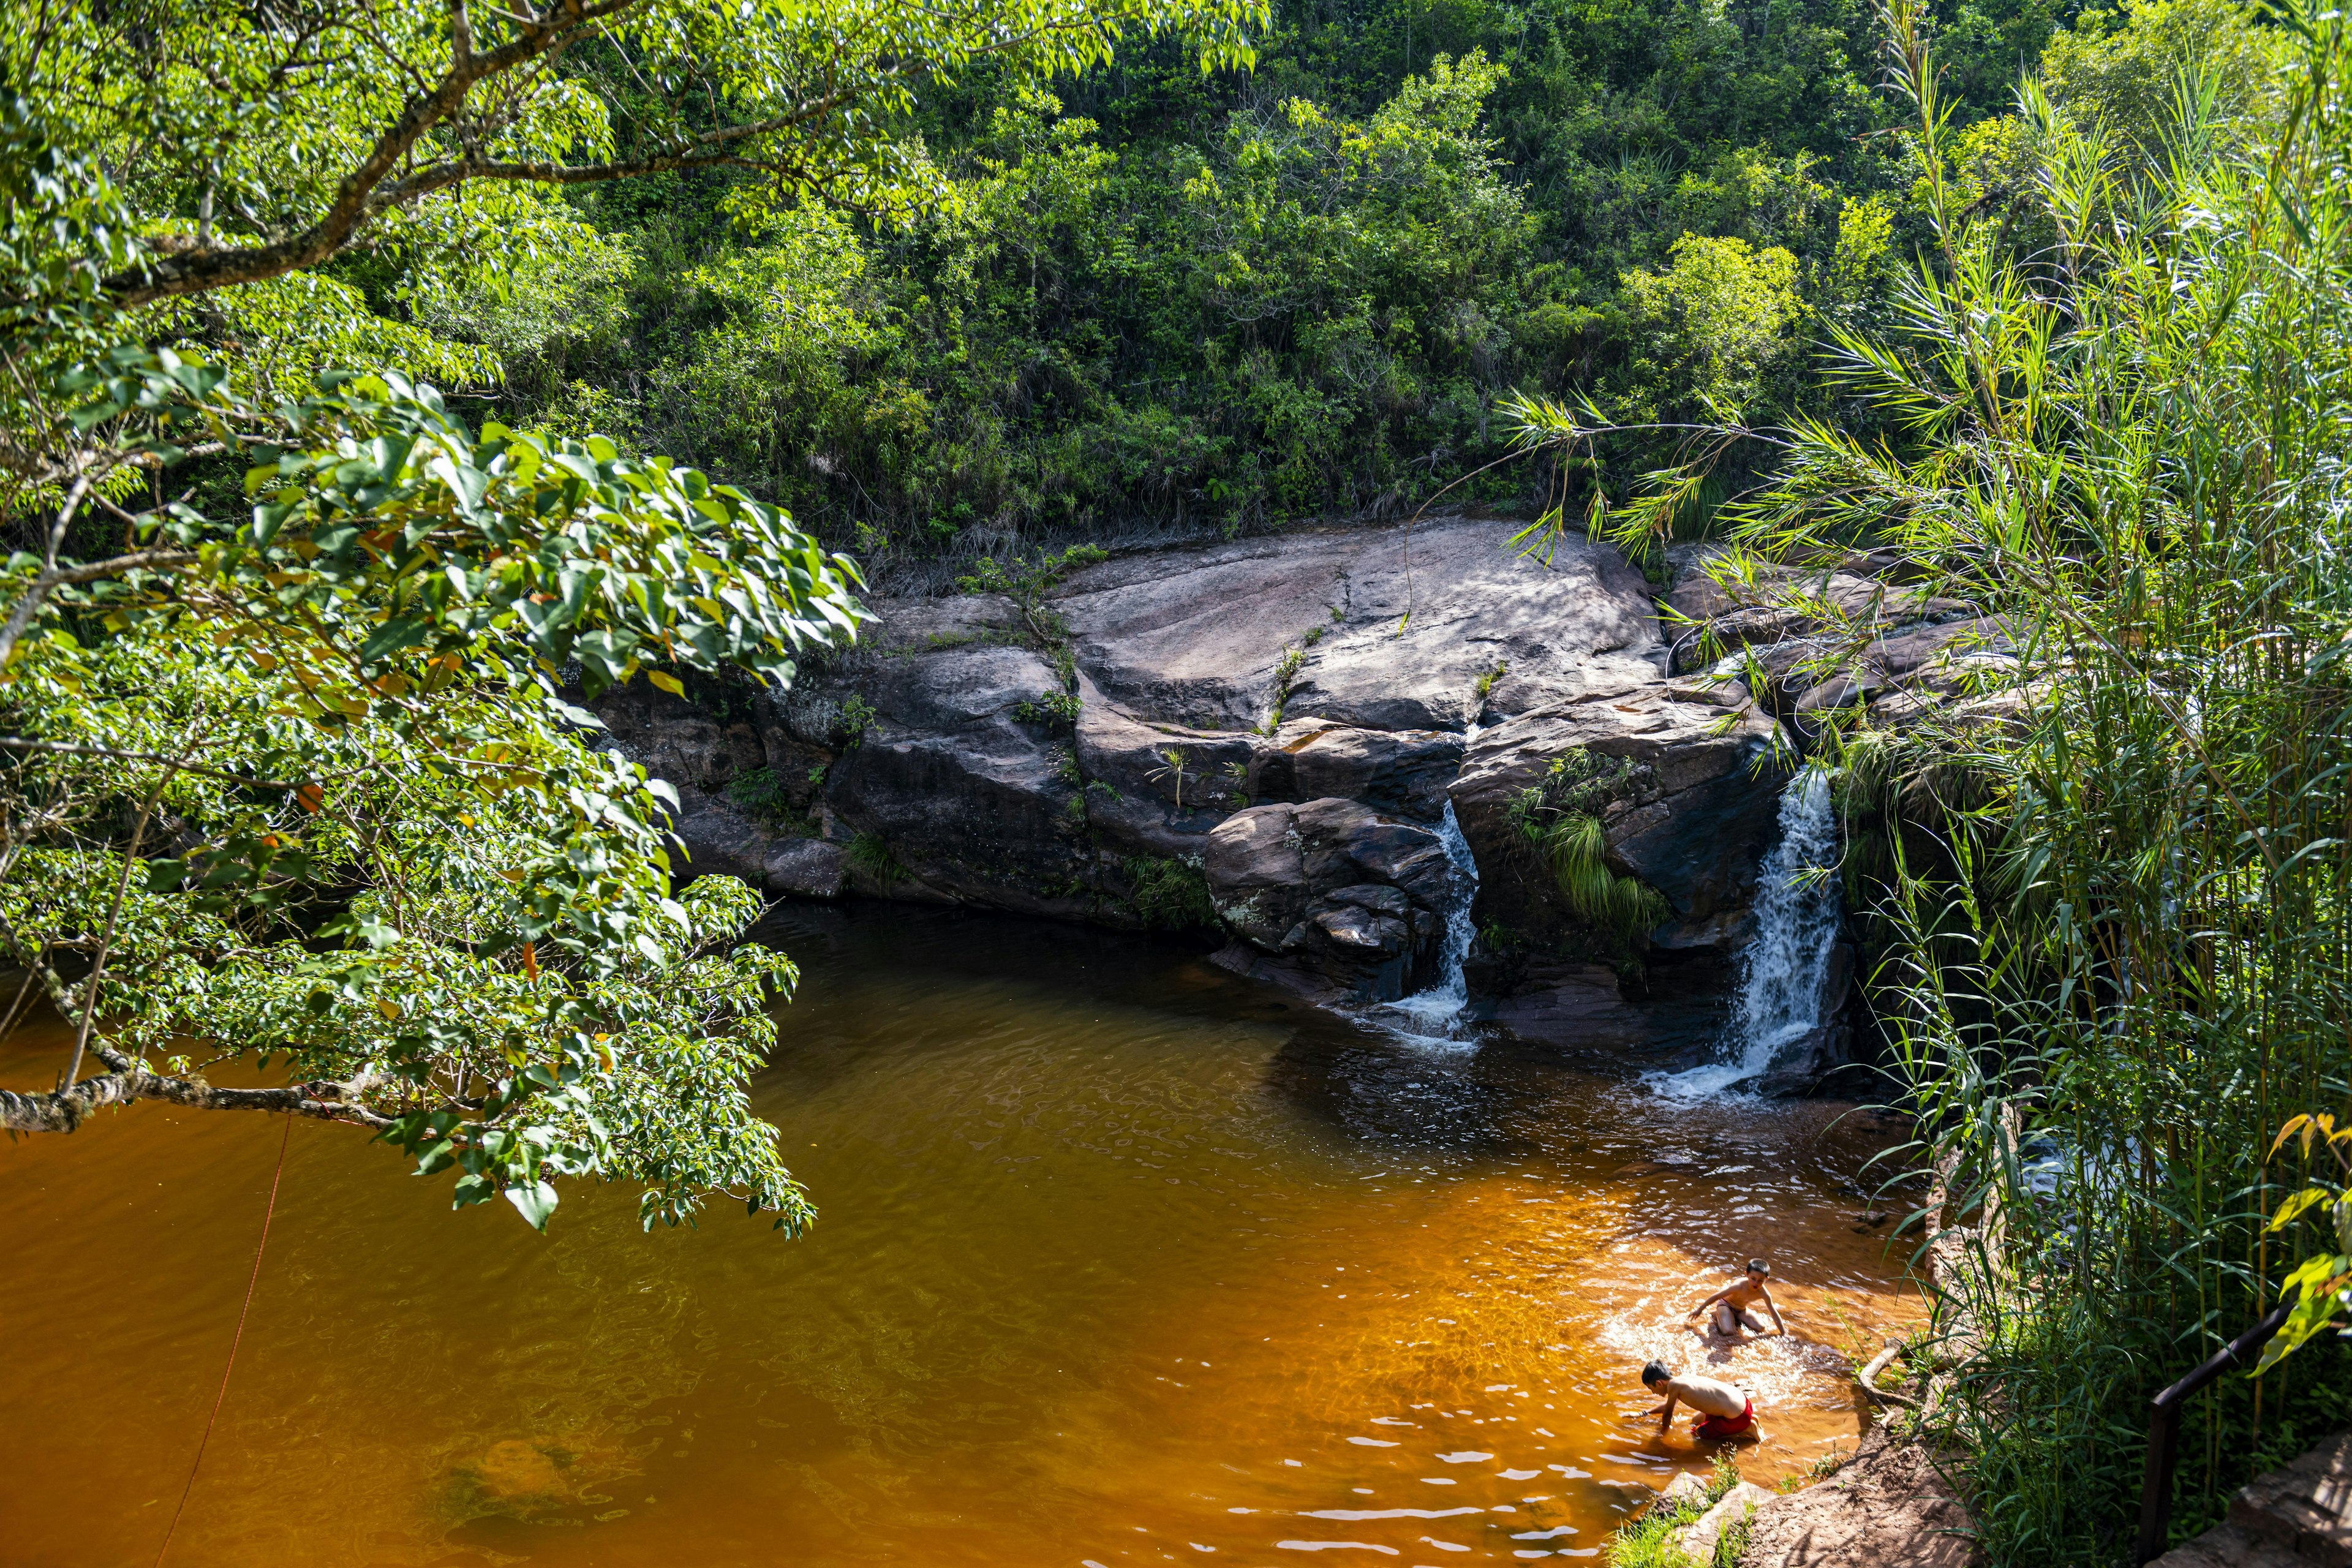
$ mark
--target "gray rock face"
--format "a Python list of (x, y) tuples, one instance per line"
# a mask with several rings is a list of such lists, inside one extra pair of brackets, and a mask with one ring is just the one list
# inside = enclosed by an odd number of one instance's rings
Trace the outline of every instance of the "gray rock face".
[(720, 790), (740, 772), (765, 765), (765, 751), (757, 730), (748, 716), (722, 720), (648, 684), (633, 683), (602, 697), (595, 707), (615, 742), (653, 774), (679, 787), (707, 793)]
[(1324, 799), (1299, 805), (1262, 805), (1234, 814), (1210, 835), (1202, 869), (1219, 914), (1240, 937), (1273, 960), (1263, 970), (1287, 969), (1297, 976), (1293, 988), (1365, 1001), (1391, 1001), (1427, 983), (1449, 909), (1464, 892), (1436, 836), (1427, 829), (1381, 816), (1356, 801)]
[(856, 740), (831, 765), (823, 800), (833, 817), (858, 832), (877, 836), (905, 871), (906, 892), (924, 889), (949, 899), (1040, 913), (1081, 913), (1091, 900), (1074, 896), (1090, 862), (1072, 749), (1017, 710), (1059, 689), (1057, 673), (1035, 650), (1009, 644), (1016, 619), (1008, 601), (991, 597), (910, 605), (887, 621), (857, 669), (856, 695), (871, 712)]
[(771, 844), (763, 862), (763, 887), (772, 896), (819, 900), (839, 899), (847, 889), (849, 876), (846, 852), (842, 846), (815, 839), (785, 839)]
[(1087, 781), (1086, 808), (1088, 822), (1104, 841), (1122, 853), (1181, 858), (1201, 854), (1207, 836), (1233, 811), (1248, 804), (1244, 780), (1257, 738), (1249, 734), (1198, 730), (1176, 723), (1146, 721), (1109, 702), (1082, 670), (1076, 679), (1081, 709), (1075, 733), (1076, 762)]
[(1423, 821), (1434, 821), (1444, 813), (1449, 785), (1459, 769), (1465, 747), (1462, 735), (1441, 731), (1386, 731), (1364, 729), (1310, 719), (1288, 721), (1253, 749), (1246, 774), (1247, 795), (1258, 800), (1299, 801), (1326, 798), (1353, 799), (1391, 814)]
[(758, 887), (765, 881), (764, 863), (771, 837), (761, 825), (725, 798), (680, 785), (681, 810), (672, 828), (686, 852), (681, 876), (732, 875)]
[[(1774, 834), (1778, 776), (1757, 771), (1777, 727), (1737, 686), (1674, 680), (1649, 584), (1612, 551), (1570, 539), (1544, 563), (1511, 552), (1512, 521), (1454, 519), (1422, 525), (1132, 552), (1075, 572), (1024, 606), (999, 595), (882, 600), (860, 646), (815, 663), (785, 692), (698, 686), (698, 706), (636, 687), (598, 700), (617, 742), (679, 787), (689, 872), (739, 874), (779, 897), (871, 896), (965, 903), (1124, 926), (1217, 920), (1234, 940), (1218, 961), (1322, 1000), (1387, 1001), (1441, 980), (1447, 916), (1466, 895), (1438, 837), (1450, 805), (1480, 872), (1475, 917), (1486, 931), (1467, 968), (1476, 1013), (1530, 1037), (1677, 1063), (1703, 1057), (1719, 1033), (1759, 858)], [(1601, 818), (1607, 867), (1663, 894), (1672, 917), (1646, 941), (1596, 937), (1530, 852), (1512, 807), (1561, 757), (1603, 757), (1613, 771)], [(1916, 666), (1935, 651), (1889, 635), (1884, 666)], [(1694, 611), (1714, 603), (1677, 587)]]

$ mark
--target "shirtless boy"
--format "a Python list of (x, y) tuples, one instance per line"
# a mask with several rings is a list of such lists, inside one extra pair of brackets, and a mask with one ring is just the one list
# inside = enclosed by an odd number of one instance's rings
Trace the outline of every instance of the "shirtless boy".
[(1643, 1413), (1661, 1416), (1659, 1432), (1668, 1431), (1677, 1402), (1690, 1405), (1698, 1415), (1692, 1436), (1710, 1441), (1751, 1434), (1755, 1425), (1752, 1400), (1738, 1388), (1727, 1383), (1697, 1375), (1671, 1376), (1661, 1363), (1653, 1361), (1643, 1368), (1642, 1382), (1654, 1394), (1664, 1395), (1664, 1403), (1655, 1410)]
[(1788, 1331), (1768, 1288), (1770, 1268), (1766, 1259), (1750, 1259), (1743, 1277), (1695, 1307), (1686, 1317), (1686, 1323), (1713, 1310), (1707, 1326), (1727, 1336), (1737, 1334), (1743, 1326), (1759, 1334), (1765, 1331), (1765, 1325), (1750, 1310), (1759, 1302), (1771, 1317), (1773, 1330), (1785, 1336)]

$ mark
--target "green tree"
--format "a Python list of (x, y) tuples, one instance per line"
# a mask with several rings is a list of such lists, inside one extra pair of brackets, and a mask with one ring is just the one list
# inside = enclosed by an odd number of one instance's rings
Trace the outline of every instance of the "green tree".
[(2185, 81), (2210, 96), (2204, 118), (2211, 132), (2261, 132), (2279, 110), (2294, 48), (2292, 30), (2263, 24), (2234, 0), (2126, 0), (2118, 9), (2089, 9), (2050, 38), (2040, 70), (2045, 93), (2087, 130), (2103, 125), (2117, 139), (2158, 160), (2165, 155), (2167, 138), (2179, 125), (2178, 96)]
[[(70, 1131), (96, 1107), (152, 1098), (199, 1108), (281, 1110), (370, 1127), (473, 1203), (501, 1195), (542, 1226), (565, 1177), (638, 1182), (647, 1222), (685, 1220), (716, 1193), (797, 1227), (809, 1212), (742, 1091), (771, 1036), (765, 993), (790, 985), (791, 965), (740, 941), (759, 903), (740, 884), (706, 879), (675, 896), (661, 784), (593, 740), (593, 719), (565, 694), (685, 668), (788, 682), (796, 654), (855, 637), (858, 574), (772, 508), (661, 458), (627, 458), (611, 441), (458, 420), (419, 373), (476, 374), (489, 355), (433, 331), (488, 289), (496, 312), (521, 287), (551, 316), (581, 308), (549, 274), (613, 252), (549, 190), (703, 168), (744, 170), (740, 208), (772, 218), (823, 189), (899, 209), (940, 193), (907, 127), (919, 89), (983, 59), (1034, 75), (1102, 60), (1125, 30), (1189, 27), (1205, 62), (1245, 62), (1251, 10), (1008, 2), (961, 6), (606, 4), (240, 6), (199, 0), (38, 6), (0, 43), (17, 97), (0, 106), (0, 514), (18, 543), (0, 578), (0, 940), (25, 975), (5, 1020), (45, 998), (74, 1033), (54, 1091), (0, 1095), (0, 1126)], [(623, 124), (577, 62), (592, 56), (641, 85)], [(204, 1076), (223, 1062), (278, 1068), (289, 1082), (231, 1089)]]
[(1626, 370), (1636, 389), (1622, 399), (1627, 423), (1674, 416), (1734, 417), (1759, 399), (1763, 374), (1791, 357), (1806, 309), (1797, 291), (1797, 263), (1790, 251), (1775, 247), (1758, 252), (1738, 238), (1715, 239), (1686, 234), (1674, 245), (1671, 268), (1659, 275), (1639, 270), (1625, 279), (1625, 309), (1640, 336), (1643, 353)]

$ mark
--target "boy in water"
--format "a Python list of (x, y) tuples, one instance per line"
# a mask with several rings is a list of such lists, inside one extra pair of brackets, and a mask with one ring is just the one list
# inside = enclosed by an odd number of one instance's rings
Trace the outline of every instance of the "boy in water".
[(1707, 1441), (1749, 1435), (1755, 1427), (1753, 1401), (1736, 1386), (1717, 1380), (1696, 1375), (1673, 1376), (1658, 1362), (1647, 1363), (1641, 1374), (1644, 1386), (1665, 1399), (1658, 1409), (1643, 1414), (1660, 1415), (1660, 1433), (1669, 1430), (1676, 1402), (1688, 1404), (1699, 1415), (1693, 1427), (1693, 1436)]
[(1769, 1264), (1762, 1258), (1750, 1258), (1744, 1276), (1694, 1308), (1685, 1320), (1687, 1323), (1713, 1309), (1707, 1326), (1727, 1336), (1737, 1336), (1743, 1327), (1760, 1334), (1766, 1331), (1764, 1324), (1750, 1310), (1759, 1302), (1771, 1317), (1773, 1330), (1785, 1336), (1788, 1331), (1769, 1289)]

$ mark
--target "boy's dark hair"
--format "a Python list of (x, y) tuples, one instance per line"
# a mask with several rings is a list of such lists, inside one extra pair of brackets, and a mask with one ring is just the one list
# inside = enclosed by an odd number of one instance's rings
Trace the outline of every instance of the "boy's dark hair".
[(1653, 1360), (1643, 1368), (1641, 1378), (1645, 1387), (1668, 1379), (1670, 1374), (1661, 1363)]
[(1769, 1277), (1771, 1271), (1769, 1261), (1759, 1258), (1751, 1258), (1746, 1267), (1748, 1272), (1759, 1274)]

